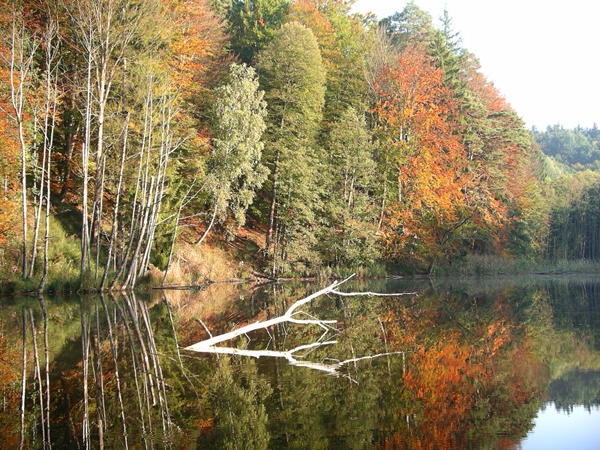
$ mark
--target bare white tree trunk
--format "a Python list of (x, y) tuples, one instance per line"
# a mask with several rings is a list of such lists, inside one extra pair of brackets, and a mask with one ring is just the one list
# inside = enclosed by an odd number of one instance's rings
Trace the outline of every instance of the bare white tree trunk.
[[(47, 110), (51, 111), (50, 128), (49, 132), (46, 125), (44, 130), (44, 149), (47, 154), (46, 158), (47, 162), (45, 170), (46, 174), (45, 217), (44, 256), (43, 271), (39, 286), (40, 292), (44, 289), (48, 275), (49, 255), (50, 223), (51, 185), (51, 171), (52, 155), (56, 122), (58, 95), (58, 68), (56, 64), (56, 58), (58, 53), (60, 42), (58, 39), (58, 26), (56, 22), (51, 22), (46, 33), (46, 44), (47, 48), (46, 59), (46, 68)], [(49, 120), (45, 118), (46, 124)]]
[[(147, 93), (144, 103), (144, 124), (142, 138), (141, 149), (139, 154), (136, 184), (129, 223), (129, 236), (127, 240), (127, 246), (121, 262), (111, 283), (109, 289), (113, 290), (125, 272), (130, 257), (134, 242), (134, 237), (137, 232), (136, 223), (137, 225), (138, 203), (138, 199), (141, 193), (143, 166), (146, 144), (147, 130), (149, 126), (150, 119), (149, 105), (151, 94), (151, 90), (149, 87)], [(125, 239), (125, 233), (123, 233), (123, 239)]]
[[(96, 278), (100, 247), (100, 234), (102, 226), (102, 204), (105, 168), (107, 157), (105, 150), (105, 133), (106, 111), (114, 78), (125, 57), (125, 51), (140, 24), (141, 10), (138, 15), (125, 16), (127, 9), (122, 2), (111, 0), (81, 0), (74, 3), (73, 19), (78, 27), (79, 37), (83, 44), (87, 59), (85, 114), (85, 138), (82, 153), (83, 177), (83, 206), (81, 266), (80, 270), (82, 279), (89, 266), (90, 252), (95, 246), (96, 256)], [(92, 114), (96, 119), (96, 151), (93, 155), (95, 162), (91, 223), (91, 227), (88, 207), (89, 195), (89, 162), (91, 151)]]
[(216, 204), (212, 211), (211, 219), (206, 229), (202, 235), (195, 243), (196, 245), (200, 245), (204, 240), (210, 231), (214, 223), (216, 216), (217, 212), (217, 208)]
[(82, 435), (84, 446), (87, 450), (91, 447), (90, 436), (89, 409), (88, 378), (89, 368), (89, 341), (90, 331), (89, 314), (83, 311), (85, 306), (82, 302), (81, 307), (81, 328), (82, 361), (83, 393), (83, 403), (84, 405), (83, 412)]
[(130, 114), (128, 113), (125, 121), (125, 125), (123, 133), (123, 140), (121, 152), (121, 156), (119, 170), (119, 175), (117, 185), (117, 196), (116, 198), (111, 229), (111, 235), (107, 260), (103, 276), (99, 288), (104, 289), (108, 271), (110, 268), (111, 258), (113, 253), (118, 225), (118, 219), (123, 179), (123, 175), (127, 150), (127, 144)]
[(22, 376), (21, 391), (20, 420), (20, 449), (24, 449), (25, 439), (25, 410), (26, 402), (25, 404), (26, 397), (27, 353), (26, 334), (27, 336), (27, 316), (24, 308), (22, 311)]
[(89, 154), (91, 143), (91, 129), (92, 123), (91, 119), (92, 113), (92, 63), (93, 59), (92, 34), (92, 26), (90, 22), (86, 41), (87, 49), (86, 93), (85, 110), (84, 135), (84, 141), (82, 149), (83, 192), (82, 193), (82, 217), (81, 246), (80, 279), (83, 281), (88, 265), (89, 243), (89, 228), (88, 219), (89, 213), (88, 209), (89, 185)]
[(43, 447), (46, 448), (46, 430), (44, 410), (44, 401), (43, 388), (37, 343), (36, 330), (33, 313), (30, 308), (29, 312), (33, 346), (34, 354), (34, 375), (37, 381), (38, 387), (40, 411), (40, 417), (42, 432), (42, 437)]
[(106, 303), (103, 297), (101, 298), (107, 321), (109, 333), (109, 339), (112, 357), (114, 366), (118, 397), (122, 422), (123, 433), (125, 448), (128, 449), (128, 437), (125, 416), (119, 371), (117, 357), (117, 351), (114, 337), (113, 332), (111, 320)]
[(22, 226), (22, 278), (27, 278), (29, 274), (28, 251), (28, 231), (27, 180), (28, 147), (25, 136), (24, 124), (25, 118), (25, 107), (27, 93), (32, 74), (31, 74), (34, 56), (39, 43), (27, 35), (21, 11), (17, 11), (16, 5), (12, 12), (12, 22), (10, 42), (10, 68), (9, 73), (10, 105), (12, 109), (9, 115), (17, 125), (19, 146), (21, 151), (21, 204)]
[(49, 363), (49, 354), (48, 331), (48, 315), (45, 300), (40, 296), (40, 302), (42, 310), (43, 315), (44, 327), (44, 349), (45, 367), (46, 389), (46, 418), (47, 432), (46, 434), (49, 447), (51, 447), (51, 438), (50, 415), (50, 386)]
[[(48, 88), (46, 100), (42, 133), (43, 137), (42, 160), (41, 167), (38, 169), (40, 174), (38, 187), (39, 193), (36, 199), (34, 196), (34, 202), (33, 206), (34, 212), (34, 225), (32, 243), (31, 258), (29, 267), (28, 278), (33, 277), (37, 255), (37, 248), (40, 224), (42, 212), (45, 186), (47, 147), (47, 132), (50, 104), (49, 106), (50, 99), (47, 97), (51, 94)], [(36, 167), (38, 158), (37, 151), (33, 153), (34, 174), (34, 191), (35, 189)], [(34, 133), (37, 132), (37, 113), (34, 116)]]

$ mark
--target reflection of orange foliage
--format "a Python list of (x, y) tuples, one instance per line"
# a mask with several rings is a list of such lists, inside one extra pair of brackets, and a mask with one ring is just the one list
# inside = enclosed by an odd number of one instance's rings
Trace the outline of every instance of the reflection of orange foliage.
[(0, 385), (4, 399), (4, 406), (0, 411), (0, 438), (3, 448), (17, 448), (19, 436), (18, 431), (19, 421), (19, 417), (16, 411), (18, 411), (20, 398), (19, 391), (19, 378), (20, 361), (19, 352), (17, 348), (9, 346), (4, 336), (0, 336)]
[(414, 406), (401, 414), (412, 417), (409, 432), (397, 432), (385, 441), (383, 448), (461, 448), (477, 436), (479, 430), (485, 433), (490, 423), (501, 427), (504, 432), (519, 435), (526, 429), (536, 410), (545, 376), (541, 363), (536, 360), (533, 343), (527, 336), (522, 336), (523, 329), (515, 324), (510, 304), (505, 296), (499, 296), (494, 304), (494, 320), (471, 323), (466, 327), (446, 329), (442, 321), (445, 314), (438, 308), (419, 309), (412, 307), (402, 308), (389, 312), (384, 321), (388, 339), (394, 349), (416, 349), (407, 359), (408, 366), (403, 378), (409, 397), (415, 400)]
[(454, 443), (454, 436), (463, 429), (463, 422), (467, 419), (475, 401), (476, 385), (474, 381), (482, 377), (482, 367), (472, 363), (473, 351), (471, 347), (460, 344), (457, 334), (452, 334), (442, 339), (431, 349), (420, 348), (413, 359), (414, 369), (408, 371), (405, 377), (406, 387), (411, 390), (416, 398), (422, 402), (424, 410), (424, 419), (422, 430), (428, 430), (429, 440), (435, 448), (452, 448)]
[(427, 331), (432, 326), (437, 315), (436, 311), (416, 311), (409, 308), (402, 308), (398, 311), (391, 311), (386, 315), (382, 319), (386, 333), (390, 342), (394, 347), (395, 350), (404, 350), (408, 348), (413, 348), (421, 337), (421, 334)]
[(207, 433), (211, 431), (214, 428), (215, 424), (215, 418), (216, 417), (212, 416), (208, 418), (201, 421), (197, 424), (197, 428), (199, 429), (202, 434)]
[(511, 339), (510, 329), (503, 320), (498, 320), (500, 321), (493, 322), (488, 328), (486, 332), (486, 340), (488, 343), (489, 353), (493, 356), (495, 356), (501, 348), (505, 346)]

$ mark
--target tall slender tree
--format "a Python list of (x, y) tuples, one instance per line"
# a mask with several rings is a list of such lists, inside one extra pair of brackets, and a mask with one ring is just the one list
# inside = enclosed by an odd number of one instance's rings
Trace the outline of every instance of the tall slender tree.
[(327, 172), (329, 176), (326, 180), (327, 189), (324, 198), (326, 221), (321, 246), (325, 262), (335, 266), (358, 266), (372, 262), (377, 255), (376, 244), (376, 210), (374, 188), (377, 181), (376, 164), (373, 158), (374, 146), (364, 116), (350, 106), (331, 128), (327, 149)]
[(295, 21), (284, 25), (258, 58), (259, 73), (268, 107), (268, 125), (266, 138), (265, 163), (271, 172), (266, 188), (266, 194), (270, 204), (267, 212), (268, 228), (266, 236), (266, 248), (272, 259), (274, 273), (284, 269), (280, 263), (291, 259), (298, 263), (298, 267), (306, 266), (315, 257), (313, 248), (316, 243), (313, 227), (317, 219), (315, 213), (320, 207), (319, 191), (321, 190), (315, 141), (322, 118), (325, 88), (325, 73), (318, 44), (311, 30)]

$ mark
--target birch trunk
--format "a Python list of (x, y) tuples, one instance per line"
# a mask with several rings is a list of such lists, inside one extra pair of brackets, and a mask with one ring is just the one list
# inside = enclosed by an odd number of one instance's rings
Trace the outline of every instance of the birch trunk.
[(22, 312), (22, 371), (21, 394), (20, 417), (20, 449), (24, 449), (25, 439), (25, 428), (26, 384), (27, 353), (26, 339), (27, 317), (25, 309), (23, 309)]
[(209, 224), (206, 229), (202, 235), (195, 243), (197, 245), (201, 245), (204, 240), (210, 231), (214, 223), (217, 213), (217, 205), (215, 205), (213, 209), (213, 210)]
[(30, 322), (34, 354), (34, 374), (37, 381), (38, 387), (39, 398), (38, 399), (40, 407), (40, 417), (42, 432), (42, 437), (43, 447), (46, 448), (46, 427), (44, 417), (44, 402), (43, 387), (41, 373), (37, 343), (35, 323), (34, 320), (33, 312), (29, 309)]
[(89, 164), (89, 151), (91, 143), (91, 101), (92, 58), (91, 25), (90, 23), (88, 50), (88, 54), (86, 82), (85, 126), (84, 124), (85, 133), (84, 144), (82, 150), (83, 189), (82, 196), (82, 221), (81, 244), (80, 279), (83, 281), (87, 267), (89, 247), (88, 204)]
[[(52, 89), (53, 93), (52, 106), (52, 116), (50, 128), (50, 134), (48, 143), (46, 147), (47, 153), (46, 179), (45, 214), (44, 257), (42, 277), (40, 281), (39, 290), (42, 291), (45, 286), (48, 274), (49, 264), (49, 250), (50, 228), (50, 215), (51, 193), (51, 171), (52, 155), (56, 122), (56, 111), (58, 100), (58, 91), (57, 80), (55, 77), (54, 84)], [(52, 67), (53, 58), (51, 54), (48, 58), (49, 71)], [(45, 130), (44, 136), (46, 140), (47, 133)]]
[(107, 260), (105, 268), (100, 285), (101, 290), (104, 289), (108, 271), (109, 271), (112, 256), (115, 243), (116, 235), (118, 228), (118, 218), (123, 179), (123, 175), (127, 150), (128, 129), (129, 127), (130, 113), (128, 113), (126, 118), (123, 136), (123, 142), (121, 151), (121, 155), (119, 171), (119, 176), (117, 186), (117, 196), (116, 198), (111, 229), (111, 235)]

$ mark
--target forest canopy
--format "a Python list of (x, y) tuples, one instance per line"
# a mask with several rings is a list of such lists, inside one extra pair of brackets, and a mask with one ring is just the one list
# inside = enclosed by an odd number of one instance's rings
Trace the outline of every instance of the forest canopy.
[[(493, 255), (505, 258), (597, 258), (600, 241), (590, 221), (572, 225), (571, 217), (594, 217), (600, 206), (592, 194), (594, 176), (575, 174), (568, 168), (596, 169), (600, 153), (598, 128), (566, 130), (559, 126), (531, 132), (481, 70), (476, 56), (464, 47), (447, 11), (438, 22), (410, 1), (402, 10), (382, 20), (352, 12), (349, 1), (280, 0), (2, 0), (0, 18), (0, 274), (1, 280), (25, 279), (42, 289), (59, 278), (72, 287), (91, 289), (131, 288), (153, 271), (165, 273), (183, 249), (221, 244), (238, 249), (253, 268), (274, 277), (363, 269), (429, 272), (465, 261), (471, 255)], [(580, 252), (558, 252), (558, 242), (579, 242)]]

